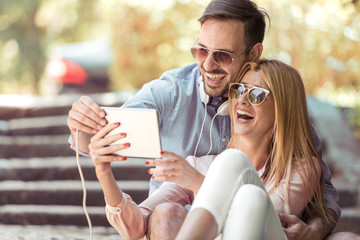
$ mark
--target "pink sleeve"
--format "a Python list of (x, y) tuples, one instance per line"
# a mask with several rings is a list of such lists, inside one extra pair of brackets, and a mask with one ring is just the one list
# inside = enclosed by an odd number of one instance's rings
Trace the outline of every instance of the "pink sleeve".
[[(299, 217), (302, 213), (308, 203), (312, 198), (305, 198), (305, 189), (303, 185), (299, 171), (293, 170), (290, 175), (289, 190), (289, 206), (285, 200), (285, 181), (278, 187), (275, 190), (271, 195), (270, 193), (270, 198), (277, 212), (295, 215)], [(317, 173), (319, 177), (317, 181), (320, 181), (321, 170), (321, 166), (319, 165), (318, 161), (314, 159), (316, 163), (316, 167)], [(313, 186), (317, 184), (315, 182), (311, 184)], [(312, 193), (309, 195), (311, 196), (314, 194)], [(306, 167), (305, 170), (306, 172)]]
[(123, 201), (118, 206), (112, 207), (107, 204), (106, 207), (106, 215), (109, 222), (120, 234), (125, 239), (141, 239), (146, 235), (148, 218), (156, 206), (162, 203), (169, 202), (175, 202), (184, 206), (193, 202), (194, 198), (193, 192), (188, 190), (177, 184), (173, 183), (165, 182), (155, 192), (139, 205), (134, 202), (129, 195), (123, 193)]

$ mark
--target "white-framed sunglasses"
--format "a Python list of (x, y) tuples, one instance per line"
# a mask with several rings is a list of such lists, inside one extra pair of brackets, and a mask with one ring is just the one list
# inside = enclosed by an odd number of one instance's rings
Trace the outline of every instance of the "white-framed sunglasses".
[(228, 94), (229, 99), (234, 100), (240, 98), (243, 94), (247, 92), (247, 99), (250, 104), (254, 105), (258, 105), (264, 102), (266, 98), (270, 93), (270, 91), (266, 89), (246, 84), (240, 83), (231, 83), (229, 87)]

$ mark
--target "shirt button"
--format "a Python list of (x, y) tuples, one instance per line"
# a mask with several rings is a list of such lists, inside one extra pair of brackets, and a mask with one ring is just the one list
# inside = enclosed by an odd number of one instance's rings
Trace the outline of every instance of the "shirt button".
[(226, 142), (226, 138), (224, 138), (226, 137), (222, 138), (222, 142), (226, 143), (224, 142)]

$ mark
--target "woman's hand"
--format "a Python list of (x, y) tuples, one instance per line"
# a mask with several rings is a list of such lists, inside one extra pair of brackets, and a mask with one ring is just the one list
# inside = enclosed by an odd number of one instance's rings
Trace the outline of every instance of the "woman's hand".
[(91, 136), (89, 147), (91, 157), (95, 165), (96, 175), (97, 173), (98, 178), (105, 174), (111, 173), (111, 168), (110, 164), (114, 161), (122, 161), (126, 160), (126, 157), (115, 155), (110, 155), (119, 150), (122, 150), (129, 147), (130, 145), (129, 143), (119, 144), (110, 146), (110, 144), (118, 140), (126, 137), (126, 133), (115, 134), (110, 136), (106, 136), (108, 133), (120, 125), (120, 123), (113, 123), (108, 125), (103, 128), (97, 133), (92, 137)]
[(165, 182), (165, 181), (169, 182), (173, 182), (179, 184), (195, 193), (197, 193), (205, 177), (193, 167), (182, 157), (173, 153), (162, 151), (162, 157), (169, 158), (166, 160), (152, 160), (146, 161), (146, 166), (160, 166), (165, 168), (159, 169), (153, 168), (149, 169), (149, 174), (153, 174), (152, 178), (157, 181)]

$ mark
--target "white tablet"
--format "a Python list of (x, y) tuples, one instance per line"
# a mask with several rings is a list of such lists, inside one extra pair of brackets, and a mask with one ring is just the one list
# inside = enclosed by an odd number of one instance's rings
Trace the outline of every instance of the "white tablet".
[(113, 143), (114, 144), (130, 143), (130, 147), (123, 150), (118, 151), (114, 153), (125, 157), (146, 158), (161, 158), (161, 145), (157, 113), (155, 109), (120, 108), (116, 107), (101, 107), (106, 113), (105, 117), (109, 124), (111, 123), (120, 122), (120, 126), (116, 128), (107, 135), (111, 135), (121, 133), (127, 133), (126, 137)]

